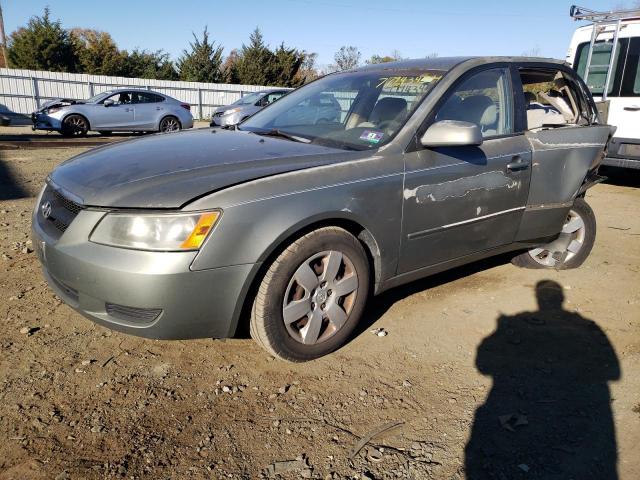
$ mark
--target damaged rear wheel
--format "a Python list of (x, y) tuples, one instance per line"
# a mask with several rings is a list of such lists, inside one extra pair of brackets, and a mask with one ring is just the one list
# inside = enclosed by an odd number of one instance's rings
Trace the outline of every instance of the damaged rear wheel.
[(583, 198), (577, 198), (567, 216), (561, 232), (556, 240), (523, 253), (513, 258), (512, 263), (517, 266), (527, 268), (543, 268), (564, 269), (577, 268), (584, 262), (590, 253), (595, 242), (596, 228), (596, 219), (593, 211)]

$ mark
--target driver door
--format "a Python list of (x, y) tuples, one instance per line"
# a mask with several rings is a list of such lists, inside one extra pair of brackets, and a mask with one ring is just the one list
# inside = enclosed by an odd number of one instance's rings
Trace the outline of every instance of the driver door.
[(418, 149), (405, 155), (405, 178), (400, 261), (397, 273), (403, 273), (463, 257), (513, 242), (526, 204), (529, 189), (531, 153), (528, 141), (515, 127), (514, 99), (510, 68), (505, 67), (478, 70), (464, 77), (448, 91), (427, 124), (442, 120), (458, 120), (474, 123), (480, 126), (484, 142), (479, 146), (435, 147)]
[[(92, 129), (97, 130), (116, 130), (120, 129), (124, 130), (132, 127), (134, 120), (134, 108), (131, 102), (132, 96), (132, 92), (119, 92), (107, 98), (100, 104), (96, 105), (94, 118), (90, 119)], [(109, 105), (105, 105), (106, 100), (112, 100), (113, 104)]]

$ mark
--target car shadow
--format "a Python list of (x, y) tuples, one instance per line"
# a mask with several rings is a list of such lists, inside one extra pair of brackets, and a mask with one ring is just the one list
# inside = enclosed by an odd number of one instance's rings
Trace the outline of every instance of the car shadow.
[(3, 153), (0, 149), (0, 201), (7, 200), (11, 200), (30, 197), (31, 195), (25, 190), (22, 187), (14, 176), (3, 158)]
[(607, 382), (619, 379), (621, 375), (619, 362), (613, 347), (604, 332), (594, 321), (563, 308), (564, 297), (562, 287), (554, 281), (545, 280), (536, 284), (535, 291), (539, 307), (537, 311), (499, 316), (495, 331), (485, 338), (477, 348), (476, 367), (481, 374), (492, 377), (493, 385), (484, 403), (476, 410), (470, 437), (465, 449), (465, 471), (467, 479), (517, 479), (534, 478), (557, 479), (617, 479), (617, 449), (609, 386)]
[(640, 187), (640, 169), (627, 169), (616, 167), (601, 166), (598, 173), (603, 176), (607, 177), (605, 183), (619, 186)]

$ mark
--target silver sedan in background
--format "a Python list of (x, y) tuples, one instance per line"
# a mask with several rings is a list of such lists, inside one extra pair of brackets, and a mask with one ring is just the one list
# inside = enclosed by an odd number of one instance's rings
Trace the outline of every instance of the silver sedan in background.
[(291, 90), (279, 88), (280, 89), (269, 89), (242, 96), (239, 100), (229, 105), (216, 108), (212, 115), (210, 125), (211, 127), (220, 126), (229, 126), (238, 124), (253, 114), (287, 94)]
[(190, 109), (190, 105), (164, 94), (149, 90), (125, 89), (116, 89), (101, 93), (85, 101), (69, 99), (55, 99), (46, 103), (38, 110), (32, 114), (33, 129), (50, 130), (57, 131), (65, 136), (84, 136), (90, 129), (103, 134), (109, 134), (114, 131), (149, 131), (170, 132), (193, 127), (193, 119)]

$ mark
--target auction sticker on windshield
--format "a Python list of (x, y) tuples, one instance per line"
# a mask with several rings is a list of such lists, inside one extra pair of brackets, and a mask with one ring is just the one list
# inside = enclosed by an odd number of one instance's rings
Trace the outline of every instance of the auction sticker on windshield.
[(380, 142), (380, 141), (383, 137), (385, 133), (378, 131), (365, 130), (360, 136), (359, 138), (362, 140), (372, 143), (376, 144)]

